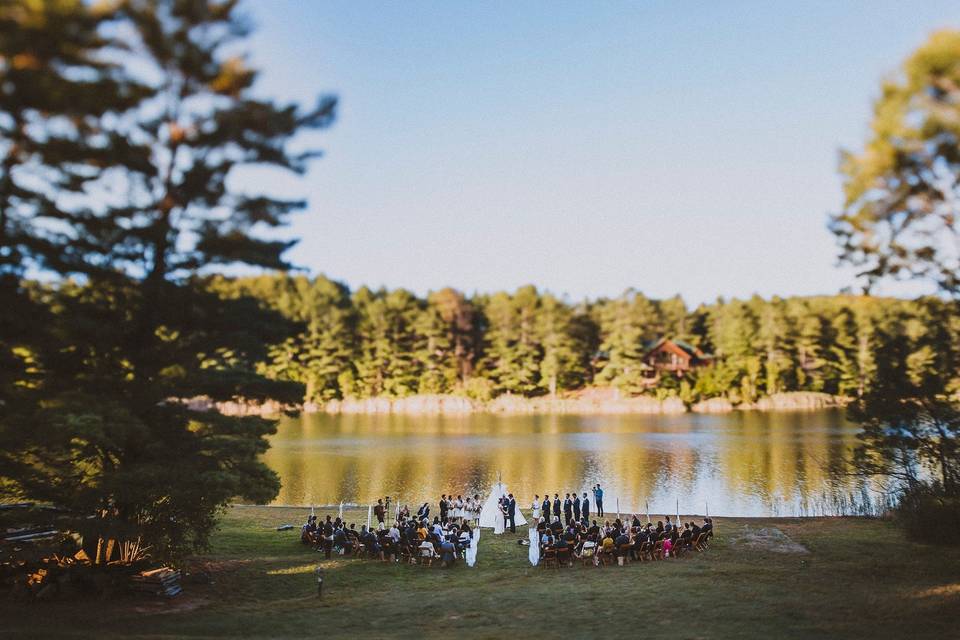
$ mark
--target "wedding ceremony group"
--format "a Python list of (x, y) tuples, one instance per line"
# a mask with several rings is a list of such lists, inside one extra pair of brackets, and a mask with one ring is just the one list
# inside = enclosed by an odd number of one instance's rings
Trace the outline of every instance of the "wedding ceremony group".
[[(712, 518), (704, 517), (701, 525), (693, 521), (681, 522), (678, 514), (675, 523), (667, 516), (653, 524), (648, 513), (645, 525), (638, 514), (621, 519), (619, 512), (613, 520), (604, 520), (603, 490), (598, 483), (589, 493), (566, 493), (562, 502), (557, 492), (552, 497), (535, 495), (530, 508), (531, 522), (527, 521), (513, 493), (508, 492), (504, 483), (499, 479), (482, 505), (479, 494), (463, 498), (442, 493), (432, 520), (430, 502), (422, 503), (413, 515), (407, 505), (396, 503), (390, 522), (391, 498), (387, 496), (368, 506), (366, 524), (347, 523), (341, 503), (337, 516), (327, 515), (320, 521), (313, 507), (300, 532), (300, 541), (331, 559), (334, 555), (391, 562), (452, 567), (459, 559), (472, 568), (477, 562), (481, 528), (493, 529), (493, 535), (515, 534), (518, 526), (528, 526), (527, 537), (518, 538), (518, 546), (528, 548), (527, 559), (532, 566), (571, 566), (577, 558), (585, 565), (604, 566), (608, 564), (679, 557), (688, 552), (705, 550), (714, 533)], [(596, 507), (595, 518), (591, 520), (591, 498)]]

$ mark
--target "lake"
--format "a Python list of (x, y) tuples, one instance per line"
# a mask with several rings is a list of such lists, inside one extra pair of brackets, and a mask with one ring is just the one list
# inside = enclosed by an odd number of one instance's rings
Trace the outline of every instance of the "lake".
[(437, 502), (441, 493), (484, 494), (500, 475), (526, 511), (535, 493), (585, 491), (598, 482), (604, 487), (606, 511), (614, 512), (619, 497), (621, 512), (643, 512), (647, 503), (652, 514), (675, 513), (678, 500), (681, 513), (735, 516), (816, 515), (846, 512), (861, 499), (863, 488), (838, 470), (856, 442), (857, 427), (845, 421), (841, 410), (807, 412), (591, 416), (550, 415), (532, 416), (471, 415), (459, 416), (361, 415), (308, 414), (282, 420), (264, 459), (281, 476), (282, 486), (275, 504), (299, 505), (348, 503), (367, 504), (386, 494), (405, 503)]

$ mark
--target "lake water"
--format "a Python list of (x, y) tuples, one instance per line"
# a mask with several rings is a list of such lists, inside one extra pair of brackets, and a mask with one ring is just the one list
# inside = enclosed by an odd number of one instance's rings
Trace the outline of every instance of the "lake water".
[(264, 461), (281, 475), (282, 487), (275, 503), (295, 505), (350, 503), (367, 504), (386, 494), (405, 503), (437, 502), (441, 493), (483, 494), (500, 475), (526, 511), (535, 493), (586, 491), (599, 481), (605, 491), (605, 510), (614, 512), (619, 497), (621, 512), (643, 512), (647, 503), (652, 514), (675, 513), (678, 504), (681, 513), (744, 516), (833, 514), (846, 509), (842, 501), (863, 491), (853, 480), (837, 471), (856, 442), (857, 427), (844, 420), (842, 411), (774, 413), (738, 412), (724, 415), (614, 416), (504, 416), (481, 414), (458, 416), (348, 415), (309, 414), (282, 420)]

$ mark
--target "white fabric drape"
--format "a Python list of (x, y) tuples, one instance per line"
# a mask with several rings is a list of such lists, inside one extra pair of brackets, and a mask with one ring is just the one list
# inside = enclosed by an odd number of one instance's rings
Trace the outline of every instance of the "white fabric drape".
[(473, 530), (470, 547), (466, 550), (466, 562), (469, 567), (473, 567), (476, 562), (480, 536), (480, 528), (476, 526)]
[(530, 543), (529, 552), (529, 560), (532, 566), (537, 566), (540, 557), (538, 532), (536, 526), (536, 522), (533, 522), (529, 528), (529, 539)]
[[(491, 492), (482, 508), (480, 516), (480, 526), (487, 528), (494, 528), (496, 515), (499, 512), (498, 499), (508, 494), (505, 483), (499, 482), (492, 487)], [(515, 514), (515, 522), (517, 526), (522, 526), (528, 524), (519, 507), (517, 507)]]

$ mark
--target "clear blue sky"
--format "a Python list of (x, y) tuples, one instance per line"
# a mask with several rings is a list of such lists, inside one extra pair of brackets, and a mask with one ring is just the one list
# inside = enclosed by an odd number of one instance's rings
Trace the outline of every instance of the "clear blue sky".
[[(249, 1), (246, 7), (259, 28), (250, 45), (251, 60), (263, 69), (260, 89), (283, 98), (310, 100), (321, 91), (339, 94), (342, 109), (335, 127), (319, 137), (326, 154), (303, 180), (270, 177), (269, 185), (285, 194), (306, 196), (311, 204), (291, 228), (302, 241), (289, 255), (296, 263), (352, 285), (407, 287), (419, 293), (449, 285), (471, 292), (510, 289), (528, 283), (574, 298), (616, 295), (631, 286), (657, 298), (679, 293), (692, 304), (720, 296), (833, 293), (852, 282), (851, 272), (836, 269), (834, 241), (825, 229), (826, 216), (841, 205), (837, 149), (859, 145), (880, 83), (935, 28), (960, 26), (960, 2), (576, 2), (313, 2)], [(889, 286), (884, 293), (907, 293), (907, 289)]]

